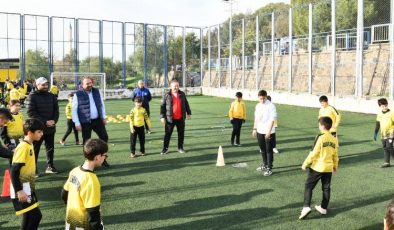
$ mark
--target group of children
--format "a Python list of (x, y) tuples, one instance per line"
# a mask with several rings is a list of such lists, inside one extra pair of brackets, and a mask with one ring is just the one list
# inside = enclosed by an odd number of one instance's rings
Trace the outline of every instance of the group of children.
[[(11, 194), (12, 201), (17, 215), (23, 215), (22, 222), (22, 229), (37, 229), (42, 216), (39, 209), (39, 205), (35, 191), (35, 156), (32, 142), (40, 139), (43, 134), (44, 125), (36, 119), (27, 119), (24, 123), (20, 110), (20, 102), (16, 100), (11, 100), (9, 106), (10, 117), (0, 109), (0, 127), (4, 123), (2, 135), (5, 144), (11, 149), (16, 148), (12, 157), (11, 176), (12, 185)], [(107, 156), (108, 147), (106, 143), (98, 139), (93, 139), (86, 142), (83, 150), (85, 161), (83, 165), (75, 168), (71, 171), (62, 191), (62, 197), (67, 205), (66, 224), (66, 229), (80, 228), (87, 229), (93, 227), (98, 230), (103, 228), (100, 212), (100, 184), (97, 177), (94, 173), (94, 168), (100, 166)], [(337, 171), (339, 162), (338, 153), (338, 142), (337, 129), (341, 119), (340, 113), (332, 106), (328, 104), (327, 96), (321, 96), (319, 100), (321, 107), (318, 118), (318, 125), (320, 132), (315, 139), (312, 150), (302, 164), (302, 169), (308, 173), (304, 191), (304, 204), (299, 219), (305, 219), (311, 212), (311, 204), (312, 192), (317, 183), (321, 181), (323, 194), (321, 204), (314, 207), (322, 215), (327, 214), (331, 191), (330, 187), (332, 175)], [(381, 138), (384, 151), (384, 159), (383, 168), (390, 166), (390, 156), (394, 157), (394, 112), (388, 109), (388, 101), (384, 98), (377, 100), (381, 111), (378, 115), (373, 139), (376, 140), (380, 129)], [(134, 107), (130, 112), (130, 154), (133, 159), (136, 155), (136, 139), (139, 138), (141, 155), (145, 156), (145, 124), (150, 131), (151, 124), (148, 114), (142, 106), (142, 98), (136, 97), (134, 101)], [(246, 106), (242, 99), (242, 92), (236, 92), (236, 100), (230, 105), (229, 116), (233, 129), (231, 136), (231, 145), (236, 146), (241, 146), (240, 139), (241, 128), (246, 119)], [(71, 105), (73, 94), (69, 94), (69, 102), (66, 107), (68, 129), (61, 141), (63, 144), (73, 128), (71, 116)], [(271, 126), (267, 126), (269, 130), (264, 135), (269, 139), (275, 135), (274, 127), (277, 125), (276, 114), (270, 118)], [(268, 166), (263, 156), (264, 162), (260, 168), (265, 174), (272, 175), (272, 162)], [(259, 91), (259, 99), (261, 104), (270, 103), (265, 91)], [(386, 214), (385, 224), (393, 225), (390, 221), (393, 214)], [(74, 130), (77, 145), (79, 144), (78, 133)], [(269, 108), (256, 106), (256, 110)], [(275, 145), (269, 145), (264, 147), (272, 149)], [(253, 131), (259, 133), (256, 126)], [(389, 205), (387, 213), (392, 209)], [(264, 151), (260, 144), (260, 151)], [(255, 111), (255, 116), (259, 115)]]

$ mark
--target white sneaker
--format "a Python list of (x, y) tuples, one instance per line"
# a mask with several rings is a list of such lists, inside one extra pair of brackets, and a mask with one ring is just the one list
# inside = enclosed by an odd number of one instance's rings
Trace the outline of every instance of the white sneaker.
[(327, 214), (327, 209), (322, 208), (319, 204), (319, 206), (316, 205), (315, 208), (320, 214), (325, 215)]
[(279, 152), (277, 148), (273, 148), (273, 152), (276, 154), (280, 153)]
[(301, 216), (300, 214), (299, 219), (303, 219), (307, 217), (311, 212), (311, 208), (309, 207), (303, 207), (302, 211), (301, 212)]
[(178, 149), (178, 152), (183, 154), (184, 152), (185, 154), (185, 150), (183, 148), (179, 148), (181, 149)]

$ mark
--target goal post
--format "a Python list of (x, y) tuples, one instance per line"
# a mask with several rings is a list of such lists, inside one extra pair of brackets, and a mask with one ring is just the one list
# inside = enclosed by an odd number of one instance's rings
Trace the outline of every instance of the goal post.
[(99, 89), (102, 95), (104, 100), (106, 99), (106, 74), (104, 73), (96, 73), (98, 72), (93, 73), (85, 72), (87, 73), (79, 72), (52, 72), (50, 76), (50, 88), (55, 82), (58, 87), (60, 91), (64, 91), (69, 90), (74, 91), (79, 89), (80, 85), (81, 82), (84, 77), (88, 77), (92, 79), (93, 81), (93, 86)]

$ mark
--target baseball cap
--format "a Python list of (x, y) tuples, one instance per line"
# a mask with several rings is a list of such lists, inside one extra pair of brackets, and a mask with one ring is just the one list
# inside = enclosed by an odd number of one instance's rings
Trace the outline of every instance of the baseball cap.
[(36, 81), (36, 85), (39, 85), (47, 83), (48, 81), (45, 77), (41, 77), (37, 79), (36, 79), (35, 83)]

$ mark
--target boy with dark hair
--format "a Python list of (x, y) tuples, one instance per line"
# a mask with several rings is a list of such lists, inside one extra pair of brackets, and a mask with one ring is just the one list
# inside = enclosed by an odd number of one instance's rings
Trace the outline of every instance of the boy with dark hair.
[(67, 128), (66, 132), (60, 141), (60, 143), (63, 147), (65, 144), (65, 142), (67, 138), (72, 131), (74, 132), (75, 140), (75, 144), (78, 145), (80, 144), (79, 140), (78, 131), (75, 126), (75, 124), (72, 119), (72, 103), (74, 95), (75, 94), (72, 93), (68, 94), (68, 103), (66, 106), (65, 111), (67, 122)]
[(273, 153), (273, 142), (275, 134), (275, 129), (274, 124), (277, 117), (276, 108), (267, 98), (267, 92), (264, 90), (259, 90), (258, 95), (259, 102), (255, 108), (255, 117), (252, 135), (257, 138), (263, 160), (261, 166), (257, 168), (258, 171), (262, 171), (264, 176), (272, 176), (273, 160), (274, 160)]
[(316, 137), (313, 149), (305, 160), (302, 165), (302, 170), (306, 171), (308, 166), (309, 166), (307, 179), (305, 184), (304, 197), (304, 206), (298, 219), (304, 219), (311, 211), (310, 207), (312, 196), (312, 191), (320, 179), (322, 184), (323, 198), (320, 206), (315, 206), (315, 208), (318, 212), (323, 215), (327, 214), (327, 210), (330, 198), (330, 186), (332, 173), (337, 171), (338, 165), (338, 149), (337, 140), (329, 131), (332, 126), (332, 121), (330, 117), (321, 117), (319, 120), (319, 127), (321, 134)]
[[(1, 138), (3, 141), (3, 143), (8, 144), (9, 142), (7, 135), (4, 130), (4, 126), (11, 120), (13, 119), (13, 118), (9, 110), (5, 108), (0, 108), (0, 134)], [(1, 144), (0, 145), (0, 157), (8, 159), (10, 159), (10, 164), (11, 162), (14, 148), (9, 148)]]
[(147, 128), (147, 130), (151, 130), (151, 124), (149, 116), (146, 110), (142, 106), (142, 102), (143, 104), (142, 98), (137, 96), (134, 100), (135, 106), (130, 112), (129, 118), (130, 130), (130, 151), (131, 151), (130, 155), (133, 159), (135, 157), (136, 145), (137, 136), (138, 136), (140, 144), (140, 151), (142, 156), (146, 155), (145, 154), (145, 137), (144, 124), (146, 124)]
[(44, 124), (40, 121), (36, 119), (27, 119), (23, 126), (25, 137), (23, 141), (18, 145), (12, 158), (11, 175), (11, 180), (12, 184), (10, 190), (12, 202), (17, 215), (23, 215), (22, 218), (21, 229), (26, 230), (33, 230), (38, 229), (38, 226), (42, 217), (41, 211), (40, 211), (35, 189), (35, 174), (36, 166), (33, 142), (39, 140), (43, 134)]
[(242, 99), (242, 94), (241, 92), (237, 92), (235, 96), (236, 96), (236, 99), (231, 104), (228, 115), (230, 119), (230, 121), (233, 127), (233, 129), (231, 137), (231, 145), (237, 146), (241, 146), (240, 141), (240, 136), (242, 125), (245, 121), (246, 117), (246, 108), (245, 104)]
[(341, 116), (339, 112), (332, 106), (328, 104), (328, 100), (327, 96), (324, 95), (319, 98), (319, 101), (321, 105), (321, 109), (319, 110), (319, 114), (318, 118), (323, 117), (330, 117), (332, 121), (332, 126), (330, 130), (329, 130), (334, 137), (337, 137), (337, 128), (340, 122), (341, 118)]
[(24, 132), (23, 128), (24, 120), (22, 113), (20, 111), (21, 106), (20, 101), (16, 100), (11, 100), (9, 106), (13, 119), (8, 122), (4, 128), (3, 134), (6, 135), (4, 142), (6, 145), (7, 143), (9, 148), (14, 148), (18, 145), (20, 141), (24, 136)]
[(388, 101), (384, 98), (382, 98), (378, 100), (378, 104), (381, 110), (382, 111), (377, 114), (376, 125), (374, 135), (374, 139), (376, 142), (379, 129), (380, 129), (382, 145), (383, 145), (384, 153), (384, 163), (380, 166), (383, 168), (390, 167), (390, 154), (393, 158), (394, 156), (394, 149), (393, 145), (394, 135), (394, 112), (389, 109), (388, 106)]
[(69, 173), (69, 177), (64, 185), (61, 196), (63, 200), (67, 205), (66, 218), (66, 230), (77, 229), (87, 229), (100, 230), (104, 229), (101, 217), (100, 207), (101, 201), (101, 185), (94, 171), (94, 169), (102, 165), (107, 156), (108, 148), (107, 143), (100, 139), (90, 139), (86, 141), (83, 150), (85, 160), (84, 164), (75, 168)]

